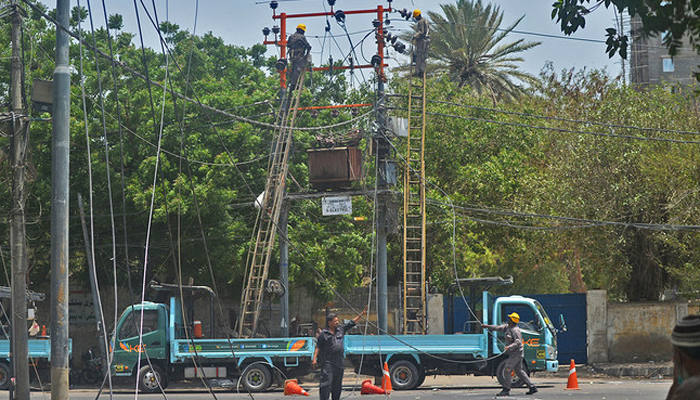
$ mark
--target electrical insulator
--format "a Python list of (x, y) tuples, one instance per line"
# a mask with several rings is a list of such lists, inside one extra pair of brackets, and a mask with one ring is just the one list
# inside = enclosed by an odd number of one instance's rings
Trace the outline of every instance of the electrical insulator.
[(370, 62), (371, 64), (374, 68), (379, 68), (381, 64), (381, 59), (380, 55), (376, 54), (374, 55), (373, 55)]
[(373, 26), (376, 28), (380, 27), (381, 26), (381, 22), (377, 19), (374, 19), (372, 22)]
[(359, 115), (359, 109), (355, 107), (354, 107), (352, 108), (351, 109), (351, 114), (353, 117), (357, 117), (355, 116)]
[(343, 23), (345, 22), (346, 17), (344, 12), (340, 10), (337, 10), (334, 14), (334, 16), (337, 22), (342, 24)]
[(271, 31), (269, 27), (264, 27), (262, 31), (263, 34), (266, 38), (270, 33)]
[(331, 8), (332, 7), (335, 5), (336, 1), (337, 0), (327, 0), (327, 2)]
[(272, 32), (276, 35), (280, 33), (280, 27), (276, 25), (274, 27), (273, 25)]
[(399, 42), (392, 46), (398, 53), (402, 54), (405, 52), (406, 48), (405, 44), (401, 43), (403, 42)]
[(339, 110), (335, 109), (332, 109), (331, 111), (331, 115), (333, 118), (337, 118), (338, 117), (340, 113)]
[(276, 10), (278, 7), (279, 3), (276, 1), (271, 1), (270, 3), (270, 7), (272, 10)]
[(275, 65), (277, 71), (280, 72), (287, 68), (287, 60), (283, 58), (280, 59), (278, 59)]
[(319, 114), (318, 110), (311, 110), (310, 115), (313, 119), (314, 119), (318, 118)]

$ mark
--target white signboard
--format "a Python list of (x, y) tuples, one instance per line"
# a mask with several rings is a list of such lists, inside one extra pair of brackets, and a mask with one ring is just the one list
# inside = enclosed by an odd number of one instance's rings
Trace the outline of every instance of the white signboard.
[(352, 200), (350, 196), (339, 196), (335, 197), (324, 197), (322, 200), (322, 212), (324, 216), (341, 215), (346, 215), (352, 214)]

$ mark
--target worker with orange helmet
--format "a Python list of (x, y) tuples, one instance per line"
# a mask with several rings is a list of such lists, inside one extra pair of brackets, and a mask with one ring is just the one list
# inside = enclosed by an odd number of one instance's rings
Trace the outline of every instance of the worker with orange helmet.
[(482, 327), (492, 331), (503, 332), (505, 342), (504, 353), (508, 356), (504, 362), (506, 367), (503, 369), (504, 377), (499, 377), (499, 381), (503, 382), (503, 390), (496, 396), (508, 396), (512, 382), (511, 371), (528, 386), (529, 390), (526, 394), (529, 395), (539, 392), (537, 388), (530, 380), (527, 374), (523, 371), (522, 367), (524, 355), (524, 346), (521, 332), (519, 327), (520, 317), (518, 313), (512, 312), (508, 317), (507, 323), (502, 325), (494, 325), (482, 324)]
[(423, 18), (420, 10), (418, 9), (413, 11), (412, 15), (417, 24), (415, 28), (416, 32), (413, 37), (413, 41), (415, 42), (415, 46), (413, 59), (415, 66), (414, 75), (420, 77), (424, 76), (426, 65), (426, 61), (428, 54), (429, 40), (430, 42), (429, 33), (429, 24), (427, 20)]
[(301, 74), (309, 61), (308, 59), (310, 54), (311, 46), (305, 36), (306, 25), (302, 23), (297, 26), (295, 33), (291, 35), (287, 41), (287, 46), (289, 53), (289, 58), (291, 62), (291, 73), (289, 77), (290, 84), (290, 88), (294, 89)]

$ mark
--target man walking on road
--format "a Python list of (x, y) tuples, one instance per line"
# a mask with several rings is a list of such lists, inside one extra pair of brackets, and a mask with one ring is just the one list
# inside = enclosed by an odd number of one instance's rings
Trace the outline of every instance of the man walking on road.
[(317, 344), (312, 361), (312, 367), (315, 368), (319, 359), (321, 364), (320, 391), (320, 400), (327, 400), (332, 393), (332, 400), (340, 400), (344, 367), (344, 352), (343, 341), (345, 333), (357, 324), (362, 317), (367, 311), (367, 306), (363, 311), (352, 320), (344, 324), (340, 325), (337, 315), (332, 313), (327, 315), (326, 320), (327, 327), (321, 331), (317, 339)]
[(504, 332), (505, 344), (504, 352), (508, 355), (504, 372), (506, 375), (502, 391), (496, 396), (508, 396), (510, 392), (511, 382), (511, 372), (514, 371), (516, 375), (525, 382), (529, 389), (525, 394), (530, 395), (539, 392), (537, 388), (530, 380), (527, 374), (522, 370), (522, 366), (524, 355), (524, 348), (521, 331), (517, 325), (520, 319), (519, 314), (514, 312), (508, 315), (508, 323), (501, 325), (491, 325), (483, 324), (482, 327), (492, 331)]
[[(684, 383), (694, 376), (700, 376), (700, 315), (691, 315), (685, 317), (678, 322), (674, 328), (671, 337), (671, 342), (673, 346), (674, 380), (667, 397), (667, 400), (677, 399), (674, 395)], [(693, 398), (700, 398), (700, 394), (695, 392), (699, 397)]]

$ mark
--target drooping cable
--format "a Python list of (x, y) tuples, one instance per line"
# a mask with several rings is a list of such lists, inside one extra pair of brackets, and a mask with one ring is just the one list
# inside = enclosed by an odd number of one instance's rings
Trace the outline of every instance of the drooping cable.
[[(90, 268), (94, 269), (91, 275), (94, 282), (92, 286), (96, 289), (93, 295), (97, 302), (97, 306), (100, 311), (98, 323), (98, 332), (101, 331), (101, 347), (104, 351), (105, 362), (110, 359), (108, 352), (109, 347), (104, 317), (104, 310), (102, 304), (96, 265), (94, 243), (95, 232), (93, 211), (94, 207), (93, 187), (91, 161), (90, 148), (89, 123), (85, 98), (85, 89), (84, 80), (81, 79), (81, 90), (83, 98), (83, 107), (88, 155), (89, 176), (90, 232), (91, 242), (90, 240), (92, 262)], [(104, 100), (101, 80), (101, 73), (99, 65), (99, 57), (95, 54), (94, 56), (100, 102), (101, 120), (103, 131), (103, 140), (105, 147), (105, 156), (106, 174), (108, 190), (108, 200), (110, 215), (112, 247), (112, 257), (114, 274), (116, 278), (116, 236), (113, 201), (112, 196), (110, 164), (109, 155), (109, 146), (104, 109)], [(93, 46), (97, 48), (95, 31), (90, 0), (87, 0), (88, 12), (92, 37), (93, 41)], [(112, 398), (113, 392), (111, 373), (107, 373), (107, 381), (109, 385), (109, 391), (110, 399)], [(82, 46), (80, 46), (81, 56), (81, 77), (83, 76), (83, 69)], [(79, 23), (79, 31), (82, 35), (82, 30)], [(78, 0), (78, 8), (80, 8), (80, 0)]]

